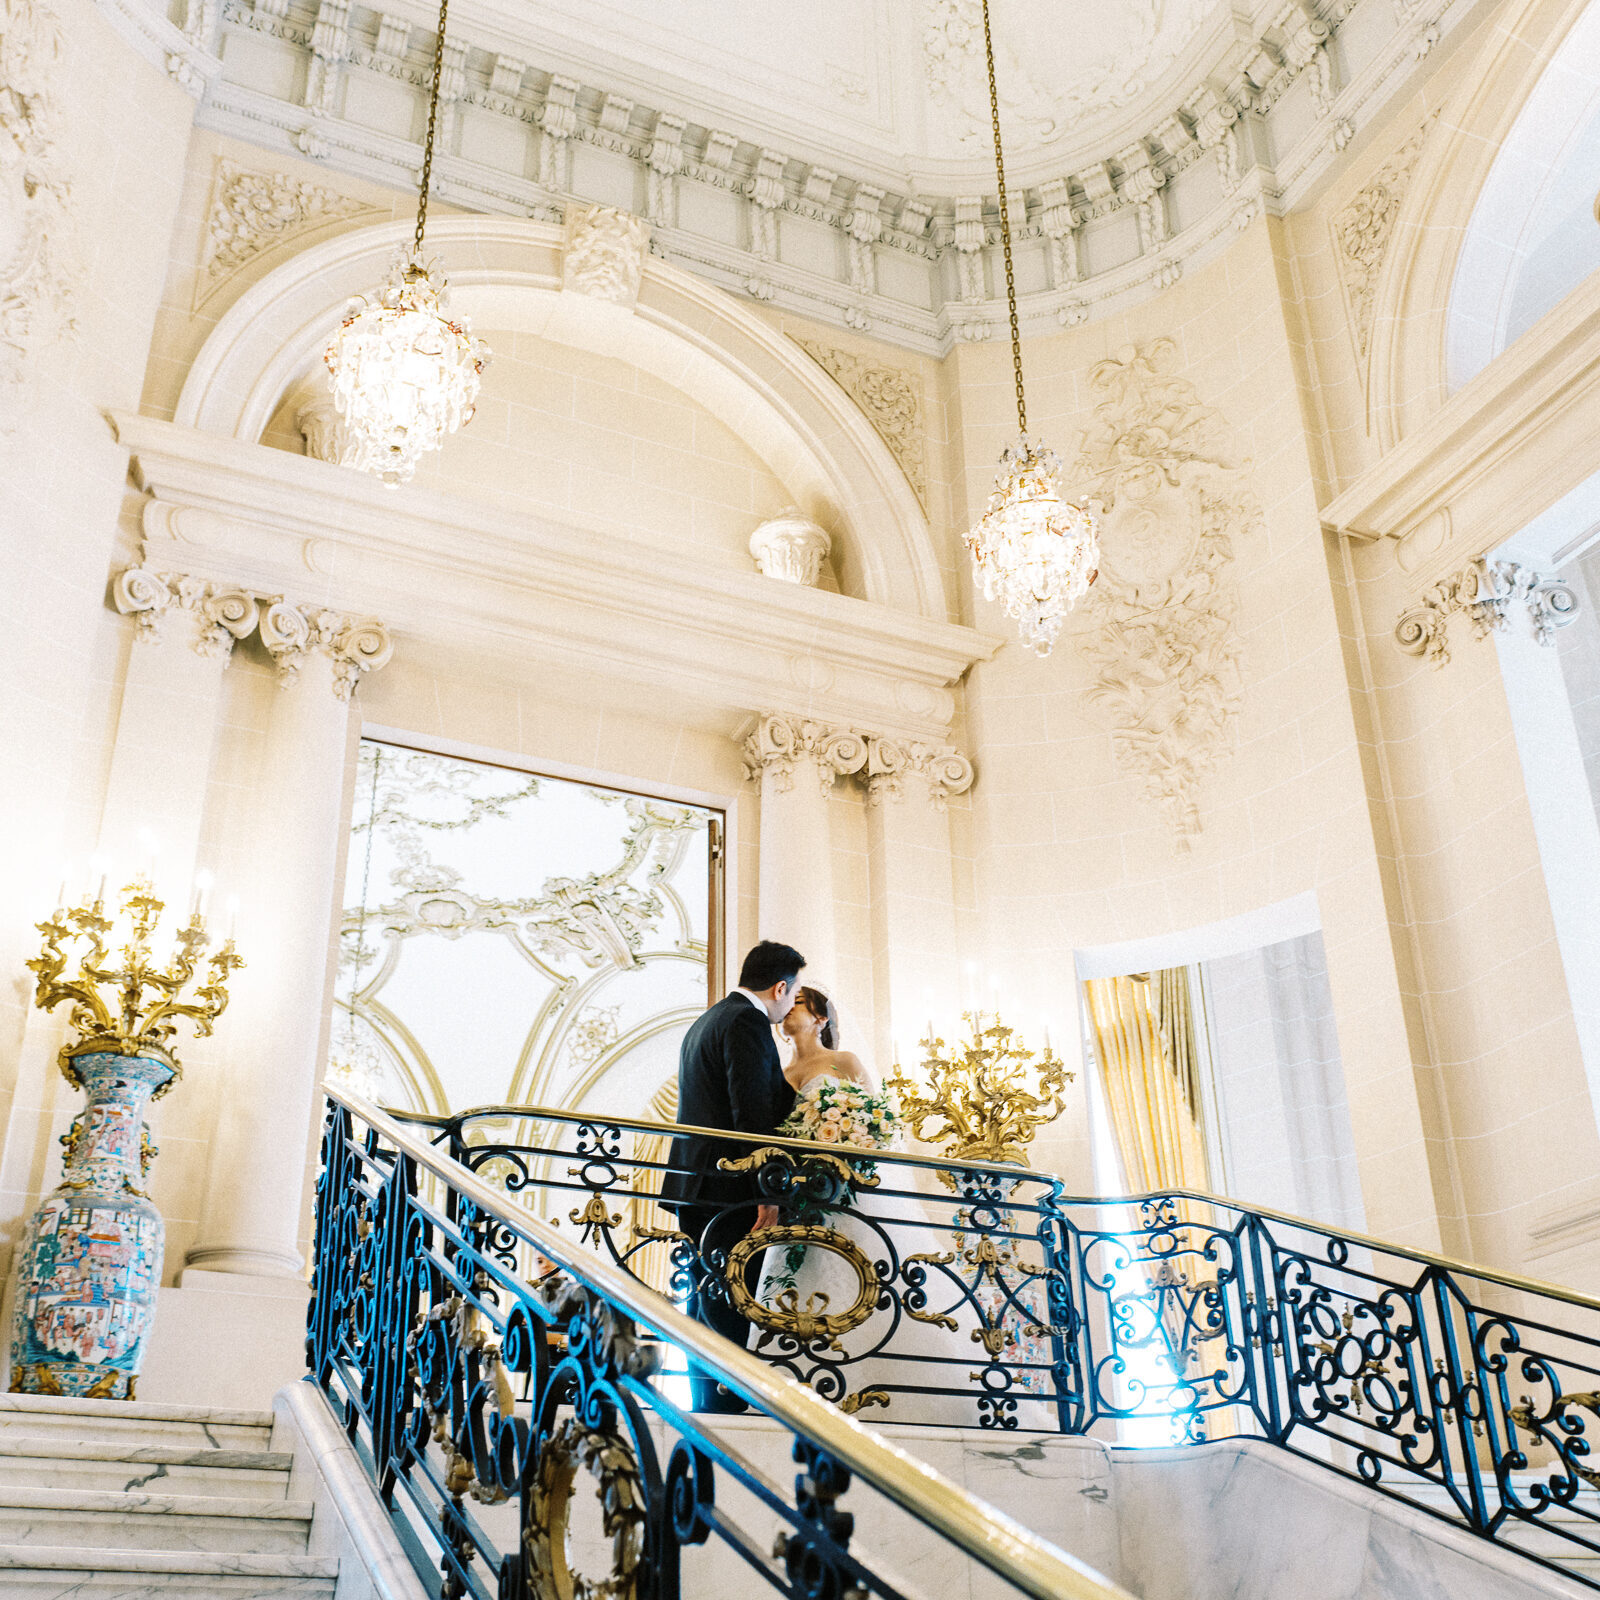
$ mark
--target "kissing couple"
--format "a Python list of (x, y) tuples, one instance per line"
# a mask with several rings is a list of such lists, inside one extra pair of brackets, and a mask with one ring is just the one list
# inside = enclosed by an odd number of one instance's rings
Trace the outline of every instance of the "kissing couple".
[[(777, 1134), (801, 1102), (812, 1102), (828, 1081), (877, 1093), (871, 1075), (855, 1055), (838, 1049), (838, 1016), (824, 992), (798, 982), (805, 958), (790, 945), (764, 939), (750, 950), (741, 966), (739, 985), (692, 1023), (680, 1047), (678, 1124), (759, 1136)], [(687, 1311), (698, 1321), (743, 1347), (750, 1341), (751, 1324), (733, 1305), (720, 1270), (708, 1263), (723, 1260), (741, 1236), (778, 1224), (778, 1206), (760, 1203), (754, 1173), (722, 1171), (718, 1163), (751, 1154), (751, 1144), (688, 1131), (674, 1138), (661, 1201), (677, 1214), (680, 1230), (696, 1245)], [(733, 1412), (746, 1410), (746, 1403), (706, 1377), (690, 1378), (696, 1411)], [(780, 1028), (794, 1049), (787, 1066), (781, 1061), (773, 1029)], [(752, 1275), (774, 1271), (757, 1256), (747, 1264)]]

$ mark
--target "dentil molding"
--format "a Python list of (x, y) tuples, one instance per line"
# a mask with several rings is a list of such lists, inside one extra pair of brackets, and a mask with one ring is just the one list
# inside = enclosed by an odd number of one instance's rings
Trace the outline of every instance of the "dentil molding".
[(1545, 576), (1518, 562), (1480, 558), (1427, 589), (1416, 606), (1404, 612), (1395, 628), (1396, 642), (1405, 653), (1423, 657), (1438, 668), (1450, 661), (1447, 631), (1450, 616), (1464, 613), (1471, 622), (1476, 639), (1507, 630), (1512, 603), (1525, 607), (1536, 642), (1547, 647), (1555, 643), (1555, 632), (1575, 620), (1579, 606), (1577, 594), (1564, 579)]
[(743, 743), (746, 774), (754, 782), (769, 774), (780, 793), (791, 790), (797, 769), (810, 764), (825, 796), (831, 796), (837, 779), (858, 776), (865, 781), (869, 805), (903, 798), (908, 777), (921, 779), (929, 802), (936, 810), (944, 810), (951, 796), (967, 792), (976, 777), (971, 761), (952, 745), (893, 738), (834, 726), (812, 719), (769, 714), (761, 715)]
[(295, 681), (306, 654), (316, 651), (331, 659), (333, 692), (340, 700), (348, 700), (361, 676), (387, 665), (394, 650), (386, 627), (375, 618), (355, 616), (325, 607), (287, 602), (281, 595), (267, 595), (190, 574), (154, 571), (142, 567), (126, 569), (114, 577), (111, 594), (119, 612), (135, 617), (140, 639), (152, 642), (160, 638), (164, 620), (171, 613), (186, 614), (194, 623), (192, 646), (200, 655), (227, 660), (234, 643), (256, 632), (278, 667), (280, 685), (287, 687)]
[[(454, 24), (440, 112), (444, 137), (433, 175), (438, 194), (463, 209), (559, 219), (565, 204), (609, 203), (632, 186), (659, 252), (737, 293), (940, 356), (958, 339), (990, 337), (1002, 328), (996, 200), (962, 164), (907, 176), (902, 162), (881, 152), (831, 157), (825, 127), (810, 144), (755, 127), (730, 128), (705, 106), (648, 104), (632, 86), (583, 80), (470, 13)], [(1107, 148), (1065, 147), (1057, 170), (1043, 153), (1020, 161), (1012, 210), (1017, 249), (1043, 287), (1023, 296), (1022, 315), (1030, 336), (1077, 323), (1175, 283), (1187, 264), (1215, 254), (1261, 213), (1290, 211), (1407, 84), (1439, 39), (1473, 8), (1467, 0), (1302, 0), (1213, 33), (1214, 41), (1143, 119), (1131, 120), (1145, 81), (1077, 85), (1093, 101), (1137, 91)], [(415, 187), (417, 109), (427, 96), (429, 35), (406, 18), (345, 0), (320, 0), (311, 13), (277, 0), (189, 0), (182, 28), (169, 20), (165, 0), (96, 0), (128, 39), (200, 98), (202, 125), (409, 191)], [(985, 107), (969, 0), (931, 0), (943, 23), (929, 22), (929, 88), (963, 127)], [(1024, 62), (1006, 113), (1027, 137), (1044, 131)], [(457, 132), (469, 117), (490, 132), (459, 155)], [(1143, 7), (1159, 32), (1180, 7)], [(363, 104), (360, 117), (345, 114), (353, 84)], [(853, 75), (836, 67), (844, 94)]]

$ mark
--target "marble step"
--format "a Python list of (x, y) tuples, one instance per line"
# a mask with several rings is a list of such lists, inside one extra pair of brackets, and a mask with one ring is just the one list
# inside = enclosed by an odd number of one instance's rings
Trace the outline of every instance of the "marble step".
[(0, 1595), (38, 1600), (83, 1600), (96, 1595), (106, 1600), (157, 1600), (176, 1594), (247, 1600), (332, 1600), (337, 1580), (337, 1562), (300, 1556), (127, 1550), (86, 1551), (79, 1548), (0, 1544)]
[(81, 1547), (86, 1550), (152, 1551), (305, 1555), (313, 1507), (309, 1503), (106, 1491), (66, 1492), (53, 1485), (46, 1488), (0, 1488), (0, 1544), (12, 1548), (29, 1545)]
[(131, 1440), (75, 1440), (62, 1433), (29, 1436), (0, 1430), (0, 1493), (9, 1487), (48, 1484), (66, 1493), (106, 1490), (283, 1501), (287, 1493), (292, 1455), (268, 1450), (194, 1448), (186, 1444), (141, 1444)]
[(31, 1434), (60, 1432), (73, 1439), (133, 1439), (143, 1443), (187, 1443), (197, 1449), (264, 1449), (269, 1441), (273, 1421), (271, 1413), (131, 1402), (71, 1399), (61, 1397), (7, 1394), (0, 1396), (0, 1438), (13, 1431)]

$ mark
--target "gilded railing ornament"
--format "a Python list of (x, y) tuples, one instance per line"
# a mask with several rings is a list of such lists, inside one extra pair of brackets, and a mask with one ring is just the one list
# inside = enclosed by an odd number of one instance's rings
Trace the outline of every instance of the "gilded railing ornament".
[[(146, 1103), (165, 1094), (182, 1073), (171, 1043), (180, 1020), (191, 1023), (197, 1036), (209, 1035), (227, 1003), (229, 974), (243, 966), (230, 937), (213, 953), (191, 999), (181, 998), (196, 977), (208, 938), (200, 897), (164, 963), (152, 948), (165, 905), (148, 881), (140, 877), (125, 887), (116, 913), (107, 914), (103, 879), (92, 900), (59, 908), (37, 928), (44, 937), (42, 952), (26, 964), (36, 976), (35, 1004), (47, 1012), (67, 1001), (73, 1034), (58, 1054), (61, 1071), (88, 1101), (63, 1139), (63, 1179), (31, 1216), (19, 1254), (17, 1312), (11, 1355), (11, 1391), (115, 1399), (132, 1399), (161, 1281), (164, 1244), (163, 1219), (143, 1188), (156, 1152), (145, 1123)], [(76, 972), (68, 970), (79, 942)]]
[(1075, 1077), (1047, 1045), (1037, 1054), (1023, 1045), (1017, 1031), (980, 1011), (962, 1013), (972, 1035), (969, 1041), (949, 1046), (930, 1029), (922, 1044), (926, 1091), (904, 1075), (898, 1065), (886, 1086), (897, 1094), (903, 1115), (915, 1138), (942, 1145), (945, 1154), (956, 1160), (983, 1160), (1022, 1166), (1035, 1131), (1059, 1115), (1065, 1104), (1066, 1085)]

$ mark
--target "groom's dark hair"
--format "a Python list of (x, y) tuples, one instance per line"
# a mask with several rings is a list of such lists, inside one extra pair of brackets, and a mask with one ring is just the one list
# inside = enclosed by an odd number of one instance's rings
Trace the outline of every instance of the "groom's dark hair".
[(739, 977), (739, 987), (759, 994), (782, 981), (792, 984), (805, 964), (805, 958), (792, 946), (769, 940), (763, 940), (753, 947), (744, 958)]

